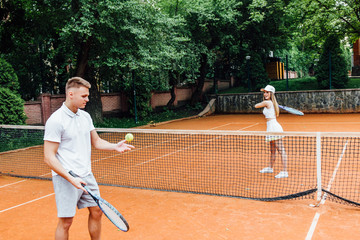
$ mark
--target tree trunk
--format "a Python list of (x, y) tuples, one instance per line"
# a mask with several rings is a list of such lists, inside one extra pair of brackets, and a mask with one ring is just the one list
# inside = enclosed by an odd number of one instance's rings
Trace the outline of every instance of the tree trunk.
[(167, 108), (171, 109), (171, 108), (175, 107), (173, 105), (176, 99), (175, 89), (176, 87), (176, 78), (174, 77), (172, 72), (170, 70), (169, 72), (169, 83), (171, 87), (170, 94), (171, 94), (171, 98), (168, 102), (167, 104)]
[(194, 105), (202, 99), (203, 92), (202, 92), (204, 85), (206, 73), (207, 60), (207, 56), (206, 54), (202, 54), (202, 56), (200, 68), (200, 75), (197, 80), (197, 83), (196, 88), (193, 94), (192, 95), (191, 101), (191, 105)]
[(78, 63), (77, 68), (76, 75), (85, 79), (90, 82), (91, 85), (89, 98), (90, 100), (86, 106), (86, 111), (90, 114), (92, 118), (95, 123), (103, 121), (102, 108), (101, 96), (98, 87), (97, 80), (95, 76), (95, 69), (94, 69), (88, 65), (89, 56), (89, 52), (91, 48), (91, 36), (86, 41), (81, 42), (81, 48), (78, 55)]

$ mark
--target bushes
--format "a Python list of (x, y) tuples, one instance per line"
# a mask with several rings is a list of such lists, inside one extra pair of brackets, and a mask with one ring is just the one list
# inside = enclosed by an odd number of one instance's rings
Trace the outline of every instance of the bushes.
[(19, 94), (17, 94), (17, 90), (19, 89), (19, 85), (17, 76), (14, 71), (11, 65), (4, 60), (0, 58), (0, 124), (25, 124), (26, 116), (24, 112), (24, 102), (21, 98)]
[(6, 88), (0, 88), (0, 124), (25, 124), (26, 116), (24, 112), (24, 102), (21, 98), (20, 95), (13, 93), (10, 89)]
[[(243, 89), (247, 92), (248, 92), (250, 87), (250, 91), (250, 92), (254, 91), (258, 91), (266, 85), (270, 80), (267, 74), (265, 69), (264, 64), (260, 55), (254, 52), (250, 53), (252, 54), (249, 54), (251, 58), (245, 62), (244, 63), (240, 69), (241, 70), (236, 72), (236, 77), (240, 78), (239, 79), (239, 86), (236, 86), (242, 89)], [(248, 81), (250, 77), (250, 86)]]
[(14, 92), (17, 92), (19, 89), (19, 83), (18, 78), (12, 66), (3, 59), (0, 58), (0, 87), (5, 88), (7, 88)]

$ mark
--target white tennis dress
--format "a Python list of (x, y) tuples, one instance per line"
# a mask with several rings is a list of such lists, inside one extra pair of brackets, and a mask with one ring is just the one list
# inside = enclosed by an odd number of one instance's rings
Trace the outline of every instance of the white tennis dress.
[[(277, 122), (276, 117), (275, 109), (273, 104), (272, 101), (268, 100), (268, 101), (270, 104), (270, 108), (264, 107), (263, 112), (264, 115), (266, 119), (272, 119), (267, 121), (267, 127), (266, 131), (269, 132), (283, 132), (283, 129), (281, 125)], [(266, 136), (266, 141), (272, 141), (277, 140), (283, 138), (283, 136)]]

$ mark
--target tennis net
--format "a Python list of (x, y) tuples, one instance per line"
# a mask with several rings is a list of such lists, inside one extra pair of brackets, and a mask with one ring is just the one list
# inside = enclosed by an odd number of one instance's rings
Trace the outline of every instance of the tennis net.
[[(123, 139), (127, 132), (131, 132), (134, 136), (133, 144), (136, 148), (131, 151), (122, 153), (92, 149), (92, 168), (95, 176), (100, 184), (136, 188), (195, 193), (236, 197), (267, 201), (297, 198), (326, 199), (358, 206), (360, 202), (360, 167), (359, 162), (360, 134), (344, 133), (277, 133), (230, 131), (201, 131), (146, 129), (97, 129), (99, 136), (111, 142), (117, 142)], [(1, 125), (0, 130), (0, 172), (7, 175), (21, 177), (45, 179), (51, 179), (51, 173), (49, 167), (43, 162), (43, 127), (21, 126), (13, 126)], [(268, 166), (271, 158), (271, 144), (265, 140), (274, 137), (279, 139), (274, 147), (276, 161), (273, 167), (274, 173), (260, 173), (259, 171)], [(289, 175), (287, 178), (274, 178), (284, 167), (284, 161)]]

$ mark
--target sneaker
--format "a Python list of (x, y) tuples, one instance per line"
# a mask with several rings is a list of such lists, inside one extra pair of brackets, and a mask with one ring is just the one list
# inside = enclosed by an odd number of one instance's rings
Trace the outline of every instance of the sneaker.
[(288, 176), (288, 172), (286, 171), (282, 171), (277, 175), (276, 174), (275, 178), (287, 178)]
[(264, 168), (260, 171), (258, 172), (263, 173), (273, 173), (273, 168), (269, 167), (266, 167)]

